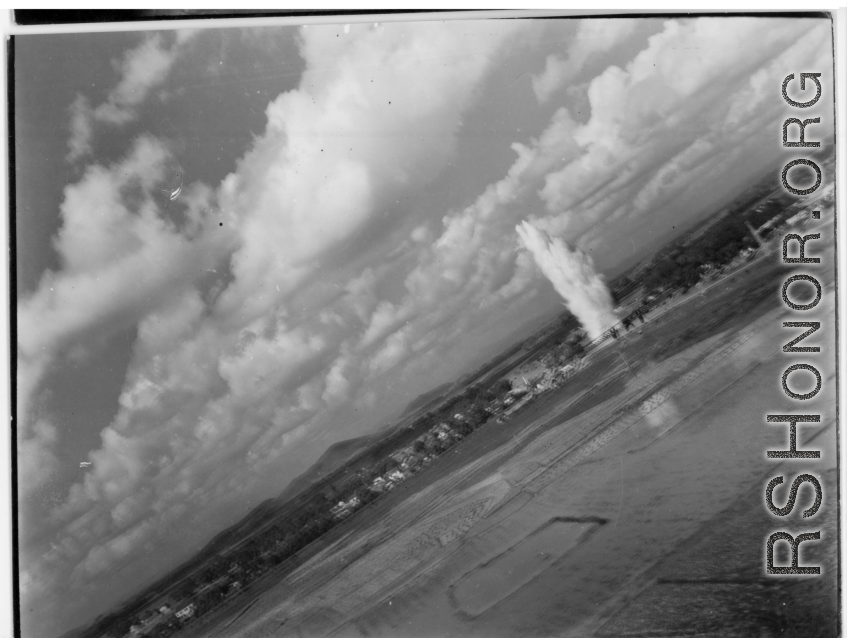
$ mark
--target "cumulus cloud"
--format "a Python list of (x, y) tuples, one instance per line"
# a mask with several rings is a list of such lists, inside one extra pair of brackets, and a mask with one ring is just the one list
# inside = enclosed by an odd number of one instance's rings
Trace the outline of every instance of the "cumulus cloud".
[(105, 124), (113, 126), (120, 126), (137, 119), (137, 108), (146, 100), (151, 90), (159, 86), (164, 82), (177, 59), (187, 44), (196, 35), (196, 30), (178, 30), (171, 46), (164, 44), (162, 34), (148, 35), (141, 44), (127, 53), (122, 60), (113, 63), (120, 76), (119, 83), (109, 92), (106, 101), (93, 108), (85, 97), (79, 94), (69, 110), (71, 115), (68, 161), (75, 162), (90, 154), (96, 124)]
[(40, 418), (30, 425), (28, 437), (21, 441), (18, 447), (18, 460), (19, 468), (18, 479), (20, 484), (25, 486), (31, 493), (44, 483), (51, 479), (59, 464), (53, 451), (53, 449), (58, 439), (56, 425)]
[[(19, 372), (21, 472), (32, 472), (32, 480), (19, 482), (23, 497), (50, 479), (49, 472), (39, 472), (39, 463), (52, 455), (50, 448), (58, 443), (56, 436), (46, 436), (46, 430), (33, 421), (32, 400), (46, 371), (72, 345), (96, 335), (134, 325), (146, 315), (173, 298), (182, 296), (191, 284), (226, 248), (226, 240), (219, 235), (207, 233), (205, 221), (197, 210), (187, 212), (187, 217), (192, 220), (180, 231), (162, 213), (155, 199), (158, 185), (170, 159), (166, 149), (153, 139), (141, 137), (124, 160), (110, 167), (90, 166), (79, 183), (67, 187), (61, 210), (62, 225), (54, 244), (63, 265), (61, 272), (46, 272), (36, 292), (18, 304), (18, 350)], [(130, 203), (125, 196), (128, 192), (134, 194)]]
[[(670, 220), (668, 204), (683, 193), (690, 195), (689, 206), (701, 211), (723, 193), (731, 191), (753, 175), (745, 169), (766, 167), (772, 147), (767, 123), (778, 120), (780, 104), (760, 89), (764, 75), (772, 83), (787, 66), (825, 60), (826, 52), (819, 44), (828, 32), (822, 24), (811, 31), (790, 21), (773, 20), (765, 31), (757, 19), (702, 19), (690, 21), (670, 21), (625, 68), (611, 66), (588, 84), (591, 118), (573, 133), (580, 152), (563, 166), (547, 175), (539, 194), (550, 212), (541, 225), (555, 234), (566, 234), (568, 241), (581, 237), (585, 243), (606, 234), (607, 245), (621, 238), (608, 234), (614, 222), (628, 222), (627, 232), (643, 233), (648, 225), (633, 223), (640, 216), (650, 220), (654, 228), (659, 214)], [(739, 171), (732, 159), (746, 153), (752, 161)], [(721, 179), (726, 190), (714, 191), (714, 179)]]
[(68, 161), (74, 161), (87, 155), (91, 152), (91, 143), (93, 136), (93, 122), (92, 109), (88, 100), (79, 93), (69, 109), (71, 135), (68, 142), (69, 150), (67, 157)]
[(610, 18), (608, 19), (588, 19), (580, 21), (577, 33), (568, 46), (567, 52), (564, 57), (552, 54), (547, 57), (543, 72), (532, 77), (532, 86), (539, 103), (546, 103), (556, 91), (570, 83), (592, 57), (612, 49), (630, 36), (635, 30), (639, 20), (628, 18)]
[[(371, 370), (386, 371), (400, 361), (409, 350), (419, 352), (443, 340), (435, 338), (440, 328), (449, 324), (454, 332), (470, 339), (473, 332), (491, 330), (491, 306), (507, 304), (529, 293), (534, 280), (532, 260), (516, 255), (516, 243), (513, 228), (525, 214), (521, 206), (540, 179), (578, 148), (571, 137), (577, 125), (564, 107), (555, 113), (543, 134), (529, 146), (517, 142), (512, 146), (517, 158), (504, 177), (486, 188), (470, 206), (443, 216), (440, 234), (431, 242), (414, 249), (415, 259), (404, 281), (404, 297), (396, 302), (382, 301), (377, 304), (358, 346), (362, 350), (389, 338), (382, 349), (372, 355)], [(444, 342), (451, 342), (445, 335)]]
[[(453, 152), (460, 115), (471, 102), (479, 79), (489, 70), (495, 50), (519, 25), (488, 30), (469, 25), (383, 25), (378, 28), (354, 24), (346, 38), (327, 30), (312, 28), (303, 31), (303, 55), (310, 61), (299, 90), (283, 94), (268, 107), (268, 128), (261, 142), (242, 160), (238, 173), (229, 177), (223, 185), (222, 208), (225, 213), (248, 209), (252, 212), (243, 225), (244, 248), (232, 258), (237, 281), (221, 298), (222, 309), (243, 308), (243, 312), (258, 316), (274, 303), (273, 289), (291, 290), (312, 270), (320, 256), (369, 222), (374, 210), (388, 202), (394, 193), (415, 181), (426, 182)], [(463, 35), (474, 39), (474, 45), (464, 56), (452, 53)]]

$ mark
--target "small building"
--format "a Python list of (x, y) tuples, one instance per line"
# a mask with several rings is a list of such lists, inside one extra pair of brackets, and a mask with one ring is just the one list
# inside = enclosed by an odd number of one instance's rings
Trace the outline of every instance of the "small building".
[(810, 213), (804, 210), (797, 213), (790, 218), (786, 219), (786, 223), (792, 226), (796, 226), (801, 225), (808, 221), (809, 216), (810, 218)]
[(196, 609), (195, 603), (191, 603), (180, 610), (176, 612), (176, 617), (181, 620), (186, 620), (194, 616)]
[(456, 437), (457, 437), (457, 431), (449, 427), (444, 428), (439, 430), (436, 436), (437, 440), (441, 442), (444, 442)]
[(455, 436), (456, 432), (449, 424), (442, 422), (437, 425), (433, 430), (436, 439), (440, 441), (445, 441), (451, 437)]
[(166, 604), (159, 607), (158, 612), (163, 615), (165, 615), (171, 613), (171, 609), (169, 605)]
[(338, 518), (344, 517), (350, 513), (346, 503), (343, 501), (339, 501), (339, 503), (330, 510), (330, 513), (333, 517)]
[(343, 518), (351, 514), (354, 509), (358, 507), (361, 503), (360, 499), (356, 496), (351, 497), (347, 502), (341, 501), (334, 507), (330, 510), (330, 514), (337, 519)]
[(412, 446), (408, 446), (390, 454), (389, 457), (399, 464), (405, 463), (409, 457), (414, 455), (414, 450), (413, 452)]

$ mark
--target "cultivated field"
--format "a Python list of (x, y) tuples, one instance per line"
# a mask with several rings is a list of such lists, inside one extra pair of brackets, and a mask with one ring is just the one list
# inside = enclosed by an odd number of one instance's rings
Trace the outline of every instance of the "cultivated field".
[[(796, 469), (765, 459), (765, 449), (785, 446), (786, 428), (766, 425), (764, 414), (789, 408), (778, 382), (788, 362), (780, 347), (791, 338), (781, 324), (787, 316), (777, 292), (787, 273), (773, 255), (702, 291), (697, 289), (647, 318), (648, 322), (590, 354), (583, 369), (563, 387), (541, 395), (502, 423), (490, 422), (397, 489), (340, 524), (299, 558), (297, 568), (270, 579), (210, 622), (203, 618), (180, 634), (243, 638), (274, 636), (677, 636), (825, 636), (837, 634), (834, 286), (832, 271), (820, 281), (824, 287), (821, 315), (832, 318), (818, 341), (824, 351), (815, 357), (826, 389), (806, 409), (823, 413), (821, 428), (802, 427), (799, 446), (821, 448), (825, 500), (816, 521), (823, 541), (803, 545), (802, 562), (823, 565), (823, 576), (775, 579), (763, 576), (765, 537), (777, 529), (794, 529), (766, 512), (763, 495), (767, 481), (778, 474), (793, 475)], [(832, 250), (823, 255), (823, 264), (834, 264)]]

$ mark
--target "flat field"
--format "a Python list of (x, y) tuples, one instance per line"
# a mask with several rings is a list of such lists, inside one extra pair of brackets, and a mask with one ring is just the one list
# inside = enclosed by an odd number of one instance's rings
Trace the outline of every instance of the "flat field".
[[(779, 388), (782, 371), (798, 356), (782, 354), (782, 345), (796, 336), (781, 326), (789, 318), (778, 291), (787, 274), (773, 255), (705, 289), (696, 289), (648, 317), (648, 322), (591, 353), (580, 372), (560, 388), (541, 395), (502, 422), (491, 421), (418, 474), (332, 530), (279, 573), (269, 575), (225, 610), (186, 626), (181, 636), (260, 638), (271, 636), (434, 636), (837, 636), (837, 532), (834, 321), (834, 273), (818, 266), (824, 291), (819, 313), (824, 323), (814, 360), (823, 377), (823, 391), (803, 409), (823, 414), (820, 427), (801, 426), (798, 447), (823, 450), (815, 469), (823, 484), (824, 500), (819, 514), (801, 524), (799, 514), (777, 520), (764, 506), (764, 487), (774, 475), (794, 476), (797, 467), (766, 459), (766, 449), (785, 448), (788, 428), (765, 423), (766, 413), (796, 411)], [(764, 573), (765, 539), (777, 528), (797, 532), (821, 529), (821, 541), (804, 543), (800, 563), (823, 565), (821, 577), (768, 578)], [(795, 513), (808, 506), (809, 490), (803, 487)], [(835, 263), (831, 249), (823, 255), (823, 265)]]

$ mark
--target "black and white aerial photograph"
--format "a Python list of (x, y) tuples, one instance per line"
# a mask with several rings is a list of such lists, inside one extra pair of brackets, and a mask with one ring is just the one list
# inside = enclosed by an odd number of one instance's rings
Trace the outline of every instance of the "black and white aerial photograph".
[(11, 369), (15, 631), (19, 638), (414, 638), (836, 637), (841, 632), (837, 394), (836, 159), (836, 22), (832, 13), (595, 13), (478, 11), (164, 21), (15, 34), (9, 41)]

